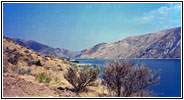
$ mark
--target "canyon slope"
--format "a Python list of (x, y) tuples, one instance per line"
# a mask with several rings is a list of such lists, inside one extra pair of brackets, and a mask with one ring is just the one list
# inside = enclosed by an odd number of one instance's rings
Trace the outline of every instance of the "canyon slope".
[(110, 44), (105, 43), (101, 43), (94, 46), (93, 47), (82, 50), (80, 54), (75, 57), (80, 58), (88, 58), (107, 59), (114, 59), (133, 58), (180, 58), (181, 54), (181, 45), (180, 47), (181, 39), (181, 27), (177, 27), (177, 28), (168, 29), (159, 31), (160, 32), (155, 32), (148, 34), (137, 36), (132, 36), (113, 43), (108, 43)]
[(59, 57), (72, 58), (76, 55), (73, 53), (73, 52), (67, 49), (54, 48), (44, 44), (42, 44), (32, 40), (24, 40), (16, 38), (13, 38), (12, 40), (17, 43), (23, 46), (31, 49), (42, 54), (50, 55), (49, 54)]
[(100, 94), (104, 93), (104, 89), (105, 88), (100, 85), (98, 87), (94, 86), (87, 87), (89, 91), (82, 92), (76, 95), (75, 90), (74, 92), (73, 87), (64, 77), (64, 76), (67, 71), (72, 65), (77, 63), (68, 61), (67, 59), (63, 58), (61, 58), (49, 55), (44, 55), (34, 51), (34, 50), (25, 47), (15, 42), (11, 39), (7, 37), (3, 37), (3, 67), (2, 65), (3, 73), (3, 97), (96, 97)]
[[(68, 61), (65, 59), (52, 56), (49, 56), (43, 55), (25, 47), (20, 45), (13, 41), (9, 38), (5, 37), (3, 37), (3, 86), (3, 96), (6, 97), (29, 97), (56, 96), (54, 97), (62, 96), (58, 93), (62, 91), (56, 92), (58, 91), (57, 86), (67, 87), (71, 85), (68, 82), (64, 77), (64, 73), (65, 73), (72, 63)], [(47, 85), (43, 84), (38, 81), (34, 80), (37, 78), (34, 78), (40, 74), (41, 73), (45, 73), (52, 79), (49, 85)], [(60, 83), (53, 82), (55, 78), (62, 81), (62, 85), (59, 85)], [(54, 88), (53, 85), (57, 85)]]

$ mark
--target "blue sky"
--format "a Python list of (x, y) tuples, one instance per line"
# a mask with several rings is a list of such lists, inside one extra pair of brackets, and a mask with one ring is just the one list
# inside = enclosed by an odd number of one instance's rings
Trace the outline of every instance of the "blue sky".
[(34, 40), (47, 45), (57, 48), (65, 48), (69, 49), (73, 51), (79, 51), (86, 48), (90, 47), (98, 43), (104, 42), (107, 43), (111, 43), (125, 38), (131, 36), (139, 35), (152, 32), (159, 31), (159, 30), (181, 26), (181, 3), (3, 3), (3, 35), (13, 38), (19, 38), (27, 40)]

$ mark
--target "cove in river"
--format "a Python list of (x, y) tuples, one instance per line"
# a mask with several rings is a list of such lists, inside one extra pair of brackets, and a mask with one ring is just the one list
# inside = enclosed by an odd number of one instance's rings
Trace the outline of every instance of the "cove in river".
[[(181, 59), (127, 59), (127, 61), (129, 61), (137, 63), (141, 63), (145, 65), (145, 66), (149, 66), (155, 71), (161, 69), (160, 80), (160, 81), (156, 86), (148, 87), (152, 90), (157, 93), (155, 96), (156, 97), (181, 97)], [(101, 59), (74, 59), (81, 63), (85, 63), (96, 64), (100, 66), (100, 76), (98, 77), (102, 78), (103, 68), (104, 68), (106, 63), (111, 61), (113, 60)]]

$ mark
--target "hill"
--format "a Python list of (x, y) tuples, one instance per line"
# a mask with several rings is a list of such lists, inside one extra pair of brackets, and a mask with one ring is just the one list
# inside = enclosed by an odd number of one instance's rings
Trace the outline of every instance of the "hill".
[(67, 49), (54, 48), (44, 44), (42, 44), (32, 40), (24, 40), (16, 38), (12, 38), (12, 40), (21, 45), (31, 49), (42, 54), (50, 55), (49, 54), (59, 57), (72, 58), (76, 55), (73, 53), (73, 52)]
[(82, 58), (94, 58), (109, 59), (113, 59), (120, 58), (118, 59), (125, 58), (180, 58), (181, 52), (180, 42), (181, 40), (181, 27), (177, 27), (177, 28), (168, 29), (157, 32), (152, 33), (138, 36), (132, 36), (113, 43), (108, 44), (106, 43), (101, 43), (94, 46), (81, 51), (81, 53), (75, 57)]
[(73, 89), (72, 85), (64, 78), (64, 75), (69, 67), (75, 63), (69, 61), (66, 59), (53, 56), (49, 55), (49, 56), (41, 54), (23, 46), (18, 44), (9, 38), (5, 37), (3, 37), (3, 97), (77, 97), (83, 97), (88, 96), (86, 97), (98, 96), (99, 92), (100, 94), (102, 89), (99, 85), (99, 87), (88, 87), (89, 91), (87, 92), (83, 92), (77, 95), (76, 94), (72, 89)]

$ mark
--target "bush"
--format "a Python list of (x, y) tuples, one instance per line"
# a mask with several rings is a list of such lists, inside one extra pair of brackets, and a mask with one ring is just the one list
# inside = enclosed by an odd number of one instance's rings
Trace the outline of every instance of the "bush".
[(31, 69), (29, 68), (27, 69), (21, 68), (17, 66), (13, 68), (14, 71), (19, 74), (22, 75), (26, 74), (31, 75), (32, 73), (31, 74)]
[(10, 63), (16, 65), (17, 64), (19, 59), (22, 55), (18, 53), (16, 53), (14, 57), (7, 60), (10, 62)]
[(14, 49), (13, 48), (13, 52), (16, 52), (18, 50)]
[(133, 63), (129, 63), (124, 61), (116, 60), (118, 61), (114, 61), (111, 63), (107, 64), (103, 71), (103, 80), (106, 84), (110, 91), (114, 91), (110, 93), (114, 93), (116, 97), (117, 95), (118, 97), (122, 96), (124, 97), (137, 96), (151, 96), (152, 94), (152, 92), (146, 89), (149, 85), (150, 86), (154, 85), (158, 83), (160, 78), (159, 75), (160, 75), (160, 71), (153, 73), (150, 67), (145, 67), (141, 64), (134, 65)]
[(78, 93), (84, 90), (84, 88), (85, 90), (87, 86), (91, 86), (94, 85), (95, 80), (98, 78), (99, 72), (99, 66), (96, 66), (95, 64), (94, 68), (89, 66), (86, 66), (80, 70), (78, 70), (76, 65), (71, 66), (68, 70), (68, 71), (64, 76), (67, 81), (72, 85), (77, 93)]
[(35, 62), (35, 65), (40, 66), (42, 66), (41, 61), (39, 60)]
[(40, 66), (44, 66), (42, 65), (40, 60), (36, 60), (38, 61), (30, 61), (26, 62), (28, 63), (28, 66), (35, 65)]
[(47, 76), (45, 72), (43, 72), (39, 74), (35, 77), (35, 80), (37, 80), (41, 83), (50, 83), (50, 82), (52, 79), (51, 78)]
[(32, 55), (30, 54), (25, 56), (29, 57), (27, 58), (33, 59)]
[(45, 78), (45, 83), (50, 83), (50, 82), (52, 79), (48, 77)]
[(30, 60), (27, 58), (25, 58), (24, 61), (27, 62)]
[(27, 50), (23, 51), (26, 53), (29, 53), (29, 51)]

